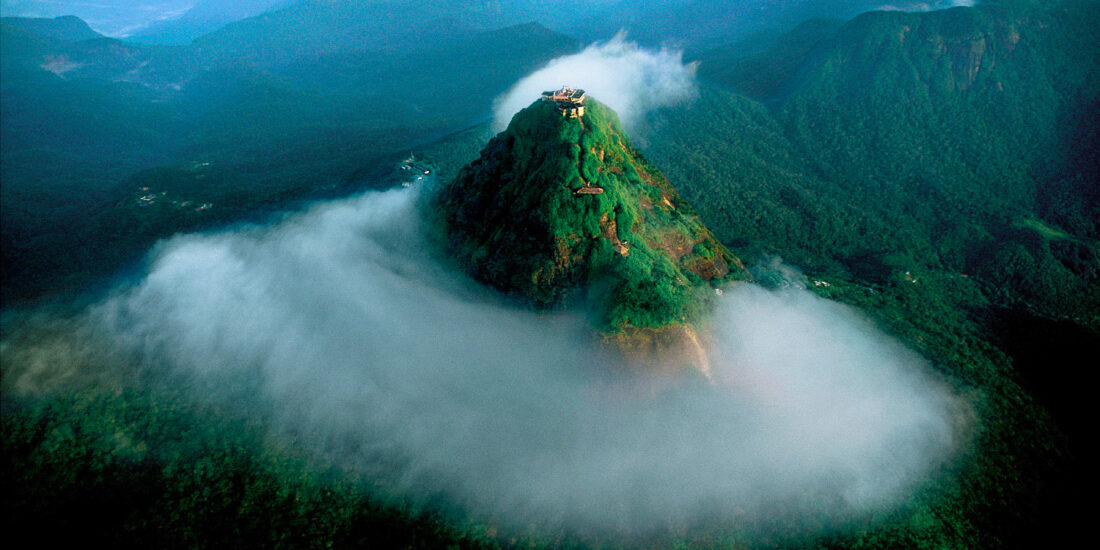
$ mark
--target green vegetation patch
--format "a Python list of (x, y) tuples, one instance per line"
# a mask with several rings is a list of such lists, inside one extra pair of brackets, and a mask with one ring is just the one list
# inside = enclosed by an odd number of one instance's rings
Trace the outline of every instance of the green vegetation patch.
[(552, 103), (538, 101), (516, 115), (507, 129), (490, 141), (480, 156), (430, 199), (431, 211), (436, 212), (449, 252), (473, 278), (542, 306), (552, 306), (582, 293), (595, 304), (596, 323), (607, 332), (633, 328), (657, 328), (694, 319), (701, 310), (705, 284), (746, 277), (739, 260), (711, 235), (688, 205), (662, 175), (631, 144), (613, 110), (589, 98), (585, 116), (576, 119), (564, 118)]

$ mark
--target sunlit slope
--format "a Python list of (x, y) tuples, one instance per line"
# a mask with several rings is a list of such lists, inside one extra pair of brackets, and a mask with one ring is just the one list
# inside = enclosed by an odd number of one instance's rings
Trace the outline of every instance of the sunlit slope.
[(505, 131), (494, 138), (482, 152), (481, 157), (463, 169), (454, 181), (442, 188), (433, 202), (447, 235), (450, 251), (473, 277), (500, 290), (520, 295), (539, 305), (551, 305), (578, 295), (580, 289), (590, 289), (588, 296), (596, 308), (598, 323), (606, 329), (657, 328), (694, 319), (710, 290), (708, 284), (746, 277), (740, 262), (717, 241), (665, 178), (634, 149), (613, 111), (590, 98), (585, 116), (577, 119), (563, 118), (552, 103), (539, 101), (517, 114)]

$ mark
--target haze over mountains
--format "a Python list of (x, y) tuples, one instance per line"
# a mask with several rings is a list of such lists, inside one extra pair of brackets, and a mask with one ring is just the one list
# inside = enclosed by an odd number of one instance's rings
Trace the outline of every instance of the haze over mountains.
[[(252, 63), (234, 53), (240, 42), (207, 55), (199, 48), (141, 46), (106, 38), (68, 42), (40, 36), (17, 21), (3, 20), (3, 150), (5, 187), (4, 254), (32, 254), (20, 262), (4, 261), (5, 270), (72, 262), (67, 252), (51, 258), (51, 251), (85, 249), (54, 240), (90, 231), (102, 220), (115, 238), (147, 240), (180, 229), (179, 225), (250, 209), (279, 195), (289, 200), (318, 189), (345, 186), (358, 170), (379, 170), (379, 159), (400, 153), (429, 136), (454, 131), (489, 115), (492, 100), (522, 75), (555, 56), (572, 51), (579, 43), (533, 24), (418, 42), (419, 51), (383, 51), (361, 55), (345, 52), (317, 55), (288, 46), (286, 57)], [(129, 208), (143, 195), (142, 170), (158, 167), (158, 193), (168, 181), (178, 181), (188, 189), (171, 190), (175, 201), (218, 206), (210, 212), (170, 208), (171, 228), (154, 229), (165, 218), (119, 223), (106, 220), (114, 215), (150, 217)], [(73, 182), (87, 192), (89, 176), (95, 189), (115, 191), (101, 203), (88, 194), (48, 221), (21, 208), (65, 208), (51, 197), (74, 197)], [(231, 181), (249, 173), (264, 180), (268, 191), (256, 195)], [(463, 96), (486, 98), (482, 103), (470, 103), (436, 91), (460, 85)], [(136, 223), (144, 226), (129, 237), (113, 233)], [(271, 159), (272, 151), (297, 150), (293, 158)], [(19, 285), (4, 284), (7, 295)]]
[[(264, 545), (284, 536), (347, 545), (385, 540), (394, 545), (737, 545), (753, 547), (1036, 547), (1081, 529), (1089, 394), (1077, 380), (1082, 359), (1100, 350), (1100, 9), (1095, 1), (891, 2), (896, 10), (858, 14), (883, 2), (785, 2), (461, 2), (425, 9), (419, 3), (304, 1), (231, 22), (246, 12), (199, 11), (163, 25), (151, 44), (105, 37), (77, 18), (0, 20), (0, 246), (3, 294), (4, 492), (6, 521), (26, 526), (65, 524), (73, 534), (116, 543), (219, 540)], [(566, 201), (536, 201), (522, 182), (607, 179), (606, 189), (622, 190), (650, 166), (675, 186), (668, 203), (694, 215), (631, 237), (657, 255), (665, 245), (681, 261), (740, 257), (754, 283), (726, 290), (708, 324), (717, 377), (631, 386), (600, 373), (619, 365), (590, 343), (600, 300), (534, 314), (461, 275), (461, 266), (487, 286), (522, 292), (547, 280), (537, 255), (506, 256), (539, 228), (511, 215), (513, 206), (547, 224), (591, 229), (577, 247), (619, 254), (627, 224), (663, 196), (594, 197), (607, 221)], [(564, 84), (585, 88), (627, 115), (626, 128), (600, 123), (572, 158), (528, 112), (514, 131), (490, 140), (535, 93)], [(448, 249), (419, 224), (426, 204), (474, 219)], [(549, 521), (525, 529), (522, 509)], [(593, 123), (612, 116), (596, 106)]]
[[(844, 18), (874, 9), (927, 10), (974, 4), (968, 0), (902, 0), (891, 2), (880, 0), (854, 0), (841, 6), (820, 0), (800, 0), (764, 3), (740, 0), (718, 2), (705, 0), (678, 0), (654, 3), (638, 3), (622, 0), (560, 0), (556, 2), (462, 0), (434, 9), (438, 12), (449, 12), (478, 28), (490, 28), (526, 22), (536, 22), (583, 39), (601, 39), (624, 28), (643, 41), (673, 40), (694, 43), (699, 40), (729, 41), (755, 31), (785, 28), (807, 19), (826, 16)], [(136, 2), (132, 0), (105, 0), (93, 3), (63, 2), (36, 0), (5, 0), (0, 11), (0, 16), (46, 18), (75, 15), (90, 23), (93, 29), (105, 35), (156, 44), (184, 44), (233, 22), (285, 7), (291, 7), (291, 13), (334, 7), (345, 10), (344, 16), (383, 15), (409, 9), (416, 4), (405, 0), (380, 0), (351, 2), (276, 0), (242, 0), (231, 2), (212, 0), (159, 0)], [(696, 17), (703, 12), (710, 17)]]
[(33, 0), (5, 0), (0, 14), (4, 17), (19, 17), (50, 18), (68, 15), (78, 16), (89, 23), (97, 31), (108, 36), (133, 39), (138, 41), (168, 44), (185, 44), (197, 37), (214, 30), (230, 22), (252, 16), (287, 3), (285, 0), (236, 0), (230, 3), (214, 0), (156, 0), (139, 2), (131, 0), (106, 0), (94, 2), (64, 2)]

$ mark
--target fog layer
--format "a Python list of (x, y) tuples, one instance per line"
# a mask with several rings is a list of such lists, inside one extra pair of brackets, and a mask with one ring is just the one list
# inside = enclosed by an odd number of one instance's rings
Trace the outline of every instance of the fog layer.
[(713, 375), (647, 385), (597, 345), (582, 313), (539, 313), (521, 309), (474, 285), (434, 258), (419, 221), (416, 189), (402, 189), (331, 203), (273, 225), (217, 234), (181, 236), (163, 244), (144, 279), (91, 309), (88, 318), (123, 350), (139, 357), (153, 373), (192, 385), (201, 396), (248, 395), (237, 403), (268, 419), (272, 433), (376, 479), (391, 492), (415, 503), (443, 499), (510, 525), (562, 525), (578, 529), (630, 531), (689, 524), (708, 518), (737, 523), (768, 515), (812, 514), (817, 519), (890, 507), (950, 456), (955, 440), (952, 397), (927, 375), (925, 362), (874, 329), (854, 311), (798, 290), (774, 293), (746, 283), (728, 290), (720, 299), (709, 330)]

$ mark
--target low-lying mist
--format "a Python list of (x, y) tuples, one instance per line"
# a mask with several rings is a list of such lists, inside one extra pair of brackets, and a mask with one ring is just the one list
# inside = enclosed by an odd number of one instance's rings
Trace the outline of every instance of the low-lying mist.
[[(144, 278), (87, 310), (82, 321), (104, 337), (100, 344), (144, 364), (145, 375), (190, 386), (198, 398), (230, 398), (265, 421), (273, 436), (293, 442), (340, 466), (379, 480), (387, 492), (415, 504), (443, 501), (505, 525), (564, 527), (582, 532), (639, 532), (713, 521), (747, 524), (766, 516), (796, 523), (802, 518), (836, 518), (892, 507), (950, 458), (957, 438), (957, 401), (931, 377), (926, 362), (882, 334), (852, 310), (799, 290), (772, 292), (748, 283), (728, 289), (720, 299), (709, 328), (712, 379), (692, 375), (651, 384), (597, 344), (582, 312), (532, 312), (476, 286), (435, 257), (418, 213), (418, 189), (401, 189), (329, 203), (271, 225), (214, 234), (178, 236), (159, 247)], [(17, 356), (5, 342), (7, 357)]]

